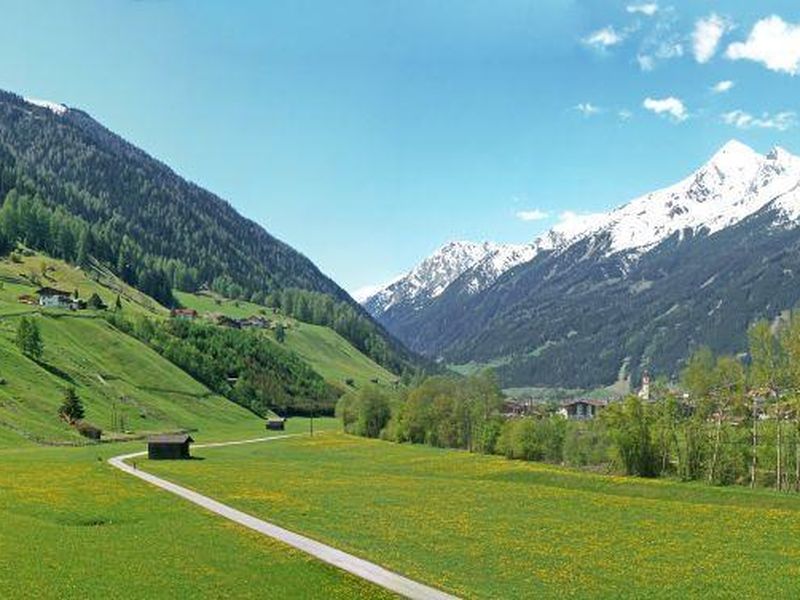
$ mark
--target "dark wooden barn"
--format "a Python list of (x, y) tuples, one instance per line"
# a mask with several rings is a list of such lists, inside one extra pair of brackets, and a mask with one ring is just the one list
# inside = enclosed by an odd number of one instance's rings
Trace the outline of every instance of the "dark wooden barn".
[(148, 438), (148, 458), (152, 460), (171, 459), (187, 459), (191, 458), (189, 445), (194, 442), (191, 436), (187, 434), (169, 434), (152, 436)]
[(268, 418), (266, 425), (266, 430), (285, 430), (285, 423), (286, 419), (278, 417)]

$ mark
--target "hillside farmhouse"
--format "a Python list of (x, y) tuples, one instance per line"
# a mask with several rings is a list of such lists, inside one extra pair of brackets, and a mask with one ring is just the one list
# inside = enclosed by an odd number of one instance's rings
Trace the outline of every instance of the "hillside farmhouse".
[(570, 420), (590, 420), (595, 418), (598, 414), (600, 410), (606, 406), (604, 402), (596, 400), (584, 399), (579, 399), (563, 403), (558, 412), (558, 414)]
[(43, 307), (56, 308), (63, 308), (67, 309), (72, 308), (73, 302), (70, 293), (47, 287), (43, 287), (37, 291), (38, 299), (38, 304)]

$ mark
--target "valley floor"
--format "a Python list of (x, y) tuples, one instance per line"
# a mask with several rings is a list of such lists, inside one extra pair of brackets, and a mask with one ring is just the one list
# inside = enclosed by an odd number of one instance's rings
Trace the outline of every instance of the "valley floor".
[[(106, 459), (121, 452), (142, 450), (142, 442), (67, 448), (50, 448), (31, 445), (0, 448), (0, 595), (4, 598), (221, 598), (390, 598), (391, 594), (285, 546), (233, 524), (119, 472), (106, 463)], [(308, 423), (298, 419), (290, 422), (294, 431), (305, 431)], [(317, 427), (332, 426), (332, 420), (318, 422)], [(239, 438), (254, 432), (240, 430)]]
[(197, 450), (203, 461), (140, 463), (143, 469), (186, 486), (239, 509), (373, 561), (405, 575), (466, 598), (647, 597), (788, 597), (800, 594), (800, 499), (771, 492), (602, 476), (493, 457), (382, 442), (329, 433), (317, 437), (284, 439), (278, 443)]

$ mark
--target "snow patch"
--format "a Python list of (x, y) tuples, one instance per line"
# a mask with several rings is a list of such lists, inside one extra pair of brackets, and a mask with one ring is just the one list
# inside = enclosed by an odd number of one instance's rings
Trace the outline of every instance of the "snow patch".
[(24, 99), (27, 103), (47, 109), (59, 116), (62, 116), (68, 112), (68, 107), (63, 104), (47, 100), (26, 97)]
[(771, 203), (780, 211), (777, 225), (800, 224), (800, 159), (778, 146), (763, 156), (739, 141), (731, 140), (718, 150), (705, 165), (678, 183), (642, 196), (606, 213), (584, 214), (564, 212), (555, 226), (529, 244), (518, 245), (466, 242), (452, 242), (440, 248), (401, 279), (367, 299), (364, 303), (373, 314), (379, 314), (398, 304), (408, 303), (418, 308), (440, 295), (457, 279), (468, 273), (467, 293), (476, 293), (485, 289), (511, 268), (529, 261), (542, 251), (562, 252), (580, 240), (588, 240), (585, 258), (600, 251), (606, 255), (622, 253), (627, 261), (632, 261), (674, 234), (682, 241), (687, 232), (711, 234), (733, 225)]

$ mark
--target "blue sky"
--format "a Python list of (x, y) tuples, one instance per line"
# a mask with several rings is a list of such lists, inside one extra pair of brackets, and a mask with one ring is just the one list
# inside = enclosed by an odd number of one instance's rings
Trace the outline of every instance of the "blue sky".
[(763, 152), (776, 144), (800, 154), (796, 113), (800, 112), (800, 5), (795, 1), (710, 1), (422, 0), (411, 2), (372, 0), (236, 2), (231, 1), (0, 1), (0, 88), (85, 109), (103, 123), (173, 167), (180, 174), (212, 190), (273, 233), (299, 249), (348, 290), (384, 281), (407, 269), (449, 239), (525, 242), (554, 224), (563, 213), (604, 211), (640, 194), (684, 177), (730, 138), (737, 138)]

